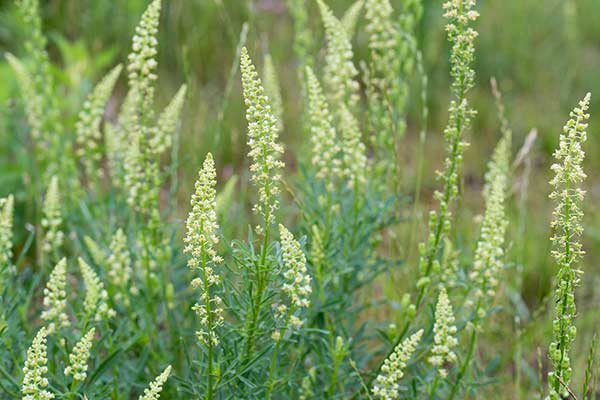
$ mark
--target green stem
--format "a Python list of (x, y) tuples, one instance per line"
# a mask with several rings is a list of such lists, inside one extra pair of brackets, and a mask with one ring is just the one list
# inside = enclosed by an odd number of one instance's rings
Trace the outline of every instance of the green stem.
[(283, 338), (287, 330), (291, 316), (296, 307), (291, 307), (288, 311), (284, 325), (280, 332), (280, 336), (276, 343), (275, 348), (271, 356), (270, 366), (265, 397), (267, 400), (271, 400), (271, 395), (274, 384), (273, 376), (276, 367), (278, 354), (282, 344)]
[[(452, 192), (449, 178), (454, 174), (458, 166), (458, 151), (461, 140), (461, 133), (463, 129), (464, 117), (463, 113), (455, 110), (456, 114), (455, 116), (456, 124), (455, 128), (458, 133), (452, 137), (450, 156), (450, 164), (445, 174), (443, 195), (443, 199), (439, 204), (444, 204), (448, 207), (451, 197)], [(448, 215), (446, 211), (439, 215), (435, 230), (434, 241), (432, 246), (427, 249), (425, 270), (421, 278), (428, 278), (432, 270), (433, 264), (438, 252), (443, 235), (442, 235)], [(415, 312), (413, 316), (409, 317), (396, 341), (386, 356), (381, 362), (376, 370), (376, 373), (369, 379), (369, 386), (370, 386), (381, 368), (385, 359), (392, 353), (394, 348), (398, 345), (409, 330), (416, 316), (423, 300), (425, 296), (428, 285), (422, 285), (419, 290), (415, 304)], [(466, 89), (463, 83), (458, 91), (456, 104), (460, 104), (464, 101)]]
[[(447, 400), (453, 400), (457, 392), (460, 382), (464, 376), (470, 363), (473, 356), (476, 345), (477, 335), (477, 329), (476, 325), (475, 325), (471, 334), (470, 339), (469, 349), (466, 357), (465, 358), (454, 383), (452, 387), (451, 392)], [(475, 318), (478, 318), (476, 314)]]
[(254, 351), (255, 341), (255, 332), (262, 301), (263, 294), (266, 284), (266, 276), (263, 276), (266, 262), (267, 252), (269, 237), (269, 214), (265, 218), (265, 222), (263, 242), (259, 262), (255, 264), (255, 272), (257, 288), (254, 298), (248, 326), (246, 334), (247, 336), (244, 354), (245, 360), (246, 362), (250, 361)]
[(68, 399), (70, 400), (74, 400), (75, 398), (75, 394), (76, 394), (75, 390), (77, 386), (78, 381), (74, 379), (73, 378), (69, 392)]
[(434, 380), (431, 386), (428, 398), (429, 400), (433, 400), (435, 395), (436, 390), (438, 385), (439, 377), (439, 373), (440, 372), (436, 371)]
[(213, 345), (212, 338), (214, 327), (214, 322), (212, 312), (209, 284), (206, 272), (207, 262), (207, 255), (203, 245), (201, 250), (202, 258), (202, 268), (204, 292), (205, 300), (204, 298), (207, 316), (207, 336), (206, 340), (207, 350), (207, 385), (206, 400), (213, 400), (213, 382), (214, 378), (213, 363)]

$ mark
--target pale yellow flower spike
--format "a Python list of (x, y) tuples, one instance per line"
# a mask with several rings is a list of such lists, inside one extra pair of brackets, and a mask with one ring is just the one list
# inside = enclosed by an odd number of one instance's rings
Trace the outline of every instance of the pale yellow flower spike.
[(54, 394), (45, 389), (50, 384), (45, 375), (48, 373), (47, 361), (47, 340), (48, 330), (43, 326), (35, 336), (31, 345), (27, 351), (27, 356), (23, 370), (24, 376), (21, 388), (23, 395), (22, 400), (49, 400), (55, 398)]
[(69, 354), (69, 366), (65, 367), (64, 374), (67, 376), (72, 375), (74, 380), (81, 382), (85, 380), (87, 376), (88, 363), (95, 333), (95, 328), (91, 328), (77, 343), (73, 349), (71, 354)]
[(329, 94), (331, 95), (332, 103), (337, 107), (344, 102), (353, 111), (359, 100), (359, 85), (355, 78), (359, 74), (353, 62), (353, 52), (349, 36), (341, 22), (336, 18), (331, 10), (323, 0), (317, 0), (325, 29), (327, 44), (326, 60), (324, 81)]
[(263, 79), (265, 91), (269, 98), (273, 113), (277, 121), (277, 128), (279, 132), (283, 132), (283, 103), (279, 81), (277, 74), (271, 55), (268, 53), (264, 55), (263, 75)]
[(12, 252), (13, 238), (13, 230), (14, 198), (12, 194), (7, 197), (0, 199), (0, 277), (6, 272), (15, 272), (11, 265), (13, 256)]
[(86, 174), (88, 178), (102, 178), (102, 172), (100, 164), (102, 156), (100, 147), (102, 136), (100, 129), (101, 123), (105, 108), (122, 69), (121, 64), (114, 68), (101, 80), (90, 94), (84, 103), (76, 124), (76, 140), (79, 147), (77, 151), (79, 158), (85, 169)]
[(43, 209), (42, 208), (43, 216), (41, 223), (42, 227), (44, 230), (42, 248), (42, 252), (47, 255), (50, 254), (57, 255), (63, 243), (64, 235), (60, 228), (63, 221), (61, 213), (61, 198), (59, 190), (59, 182), (57, 177), (53, 176), (50, 181), (44, 200)]
[(580, 239), (584, 229), (582, 222), (583, 217), (582, 202), (586, 192), (580, 187), (587, 176), (582, 168), (585, 155), (582, 146), (587, 139), (587, 133), (591, 95), (589, 92), (573, 111), (560, 136), (559, 146), (554, 153), (556, 161), (551, 168), (555, 175), (550, 182), (554, 189), (550, 197), (556, 204), (553, 214), (554, 218), (551, 225), (554, 230), (552, 254), (559, 267), (555, 292), (556, 315), (553, 324), (553, 338), (549, 348), (549, 356), (554, 369), (547, 375), (550, 389), (549, 400), (557, 400), (569, 397), (565, 387), (569, 387), (572, 373), (570, 350), (576, 334), (574, 319), (576, 315), (575, 288), (579, 285), (582, 272), (577, 268), (584, 253)]
[(108, 302), (108, 294), (98, 276), (90, 266), (81, 258), (78, 259), (80, 268), (86, 288), (84, 303), (84, 310), (89, 318), (93, 318), (97, 321), (100, 321), (104, 318), (112, 317), (116, 314), (114, 310), (109, 307)]
[[(281, 239), (282, 257), (285, 270), (283, 274), (285, 281), (282, 287), (282, 291), (287, 295), (290, 301), (291, 311), (310, 307), (310, 296), (312, 292), (311, 279), (306, 266), (306, 258), (298, 242), (285, 226), (280, 224), (279, 228)], [(302, 324), (302, 320), (298, 317), (292, 315), (290, 321), (294, 327), (298, 327)], [(280, 308), (279, 312), (287, 311)]]
[(154, 135), (150, 140), (150, 146), (153, 152), (157, 155), (161, 155), (171, 148), (173, 140), (172, 137), (179, 123), (187, 91), (187, 85), (182, 85), (169, 104), (165, 108), (158, 118), (157, 125), (155, 129)]
[(171, 367), (170, 365), (152, 382), (151, 382), (148, 388), (144, 390), (144, 394), (137, 399), (139, 400), (158, 400), (162, 391), (163, 387), (169, 376), (171, 372)]
[(275, 212), (279, 206), (278, 196), (280, 192), (279, 183), (281, 179), (281, 169), (285, 166), (281, 159), (283, 148), (278, 142), (278, 136), (277, 121), (260, 80), (246, 48), (244, 47), (241, 52), (241, 68), (243, 92), (246, 109), (246, 118), (248, 122), (248, 145), (250, 149), (249, 156), (253, 162), (250, 168), (252, 174), (251, 181), (257, 187), (259, 199), (253, 208), (255, 212), (263, 217), (265, 226), (269, 226), (274, 222)]
[(340, 112), (340, 129), (342, 134), (343, 146), (343, 173), (350, 188), (365, 186), (368, 172), (368, 163), (365, 144), (362, 142), (361, 133), (358, 121), (346, 106), (342, 105)]
[(222, 258), (216, 253), (215, 246), (219, 243), (216, 207), (216, 171), (212, 155), (208, 153), (195, 185), (195, 191), (191, 198), (191, 210), (186, 221), (187, 233), (184, 239), (185, 245), (184, 252), (191, 255), (187, 265), (194, 270), (198, 270), (201, 276), (192, 280), (192, 285), (201, 291), (200, 301), (192, 307), (199, 317), (202, 328), (196, 331), (197, 336), (201, 342), (217, 346), (219, 342), (215, 329), (223, 323), (222, 299), (211, 292), (211, 288), (220, 282), (220, 276), (215, 272), (214, 267), (222, 262)]
[(67, 299), (66, 282), (67, 262), (64, 257), (57, 264), (51, 273), (44, 292), (43, 304), (45, 308), (40, 317), (48, 323), (48, 332), (54, 332), (57, 327), (69, 325), (68, 317), (66, 313)]
[(306, 67), (306, 75), (308, 90), (308, 102), (311, 137), (310, 135), (312, 155), (311, 162), (317, 169), (316, 176), (324, 182), (329, 190), (333, 190), (336, 186), (336, 182), (342, 177), (342, 171), (340, 157), (341, 149), (338, 142), (331, 114), (320, 84), (311, 67)]
[(433, 366), (437, 367), (440, 375), (444, 378), (448, 375), (445, 368), (442, 368), (445, 363), (451, 363), (456, 361), (456, 355), (453, 350), (459, 342), (456, 337), (457, 327), (454, 325), (455, 319), (450, 301), (445, 288), (441, 288), (435, 312), (434, 337), (434, 345), (432, 349), (432, 355), (428, 360)]
[(399, 399), (400, 395), (399, 391), (400, 387), (399, 382), (404, 375), (404, 371), (422, 336), (423, 330), (421, 329), (400, 343), (385, 361), (383, 365), (372, 389), (372, 393), (375, 398), (383, 400), (394, 400)]

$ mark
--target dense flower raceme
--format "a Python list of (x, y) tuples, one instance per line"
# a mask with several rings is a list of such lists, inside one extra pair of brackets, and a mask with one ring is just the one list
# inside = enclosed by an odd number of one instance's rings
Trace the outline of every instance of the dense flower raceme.
[(279, 81), (277, 74), (271, 55), (267, 52), (264, 57), (263, 66), (264, 69), (263, 74), (263, 82), (265, 91), (270, 101), (274, 115), (277, 121), (277, 127), (279, 132), (283, 131), (283, 103)]
[(170, 365), (152, 382), (151, 382), (148, 388), (144, 390), (144, 394), (137, 399), (139, 400), (158, 400), (162, 391), (163, 387), (167, 380), (171, 372), (171, 367)]
[(485, 179), (484, 195), (486, 206), (481, 228), (480, 238), (477, 244), (473, 266), (468, 276), (475, 286), (475, 299), (481, 307), (475, 311), (479, 313), (478, 317), (484, 317), (485, 311), (482, 301), (493, 298), (498, 283), (503, 261), (505, 234), (507, 223), (504, 204), (507, 194), (509, 182), (509, 176), (511, 140), (511, 131), (506, 131), (496, 147), (488, 168)]
[[(122, 292), (126, 292), (128, 289), (135, 293), (135, 288), (130, 283), (132, 273), (131, 258), (126, 236), (122, 229), (118, 229), (113, 236), (109, 245), (110, 253), (106, 260), (106, 264), (108, 269), (108, 275), (111, 280), (112, 284), (121, 289)], [(120, 292), (119, 295), (123, 296)]]
[(368, 160), (366, 154), (366, 148), (361, 139), (361, 133), (358, 121), (346, 106), (342, 105), (340, 112), (340, 129), (342, 134), (343, 144), (343, 176), (345, 177), (349, 187), (353, 188), (357, 186), (360, 187), (366, 183), (369, 169)]
[[(158, 162), (158, 156), (153, 152), (157, 149), (150, 145), (152, 139), (157, 137), (157, 130), (149, 124), (153, 119), (154, 83), (158, 78), (156, 74), (157, 63), (156, 59), (158, 42), (157, 38), (161, 4), (161, 0), (154, 0), (147, 8), (136, 28), (132, 43), (132, 50), (128, 57), (129, 64), (127, 68), (129, 81), (129, 92), (121, 114), (123, 119), (119, 121), (125, 132), (114, 131), (110, 133), (118, 135), (112, 139), (112, 145), (118, 146), (123, 144), (123, 139), (129, 138), (129, 144), (126, 148), (124, 158), (125, 185), (129, 195), (127, 199), (130, 206), (144, 216), (152, 217), (152, 224), (148, 229), (154, 228), (160, 218), (154, 213), (158, 206), (160, 178)], [(161, 139), (156, 144), (160, 148)]]
[(184, 252), (191, 255), (187, 265), (192, 269), (199, 272), (201, 276), (192, 280), (192, 285), (201, 291), (200, 300), (193, 308), (201, 320), (202, 329), (197, 330), (197, 337), (204, 343), (209, 342), (216, 346), (219, 342), (215, 329), (223, 323), (223, 311), (221, 298), (212, 292), (213, 287), (220, 282), (220, 278), (213, 268), (222, 262), (222, 258), (216, 253), (215, 246), (219, 243), (216, 207), (216, 171), (212, 155), (208, 153), (195, 185), (195, 191), (191, 198), (191, 209), (186, 223), (187, 233), (184, 240), (186, 244)]
[(43, 216), (41, 223), (42, 227), (44, 230), (42, 249), (43, 253), (48, 254), (57, 254), (62, 246), (64, 238), (64, 235), (60, 228), (63, 221), (61, 213), (61, 198), (59, 192), (59, 182), (57, 177), (53, 176), (50, 181), (44, 200), (43, 209), (42, 208)]
[(383, 400), (393, 400), (398, 399), (400, 395), (399, 390), (399, 382), (404, 375), (404, 370), (413, 353), (414, 353), (423, 334), (423, 330), (419, 330), (411, 336), (406, 339), (398, 345), (385, 361), (375, 381), (372, 391), (375, 398)]
[(455, 319), (450, 301), (445, 288), (441, 288), (435, 312), (434, 335), (434, 345), (432, 349), (432, 355), (428, 361), (437, 368), (439, 373), (442, 377), (446, 377), (447, 371), (442, 367), (444, 364), (456, 361), (456, 355), (453, 349), (459, 343), (456, 337), (457, 327), (454, 325)]
[(23, 396), (23, 400), (49, 400), (55, 398), (54, 394), (45, 389), (50, 385), (46, 375), (48, 372), (47, 361), (47, 340), (48, 330), (43, 326), (37, 333), (31, 345), (27, 351), (27, 356), (23, 370), (24, 376), (21, 389)]
[(64, 373), (67, 376), (72, 375), (74, 381), (84, 381), (87, 375), (88, 363), (95, 333), (95, 328), (91, 328), (76, 344), (69, 356), (69, 365), (65, 368)]
[(246, 108), (246, 118), (248, 122), (248, 144), (250, 148), (249, 157), (253, 160), (250, 168), (252, 175), (251, 180), (258, 190), (259, 200), (254, 206), (254, 211), (263, 217), (265, 226), (269, 226), (274, 222), (275, 212), (279, 206), (278, 196), (280, 192), (281, 169), (285, 166), (281, 159), (283, 148), (277, 141), (278, 137), (277, 121), (275, 117), (255, 68), (249, 56), (247, 49), (243, 47), (241, 54), (241, 67), (243, 91)]
[(402, 2), (402, 14), (395, 16), (390, 0), (367, 0), (365, 6), (365, 16), (367, 20), (366, 30), (369, 36), (369, 47), (370, 61), (365, 76), (367, 87), (369, 114), (369, 124), (372, 131), (372, 139), (376, 150), (383, 151), (378, 164), (388, 170), (395, 168), (396, 164), (394, 160), (395, 138), (402, 137), (406, 129), (405, 113), (410, 87), (409, 83), (414, 69), (417, 48), (415, 27), (420, 19), (422, 12), (421, 0), (408, 0)]
[[(13, 230), (14, 198), (12, 194), (5, 198), (0, 198), (0, 278), (7, 272), (12, 272), (11, 262), (12, 262)], [(0, 284), (2, 284), (1, 279)]]
[(342, 175), (341, 163), (339, 157), (341, 152), (329, 107), (317, 78), (311, 68), (307, 67), (306, 72), (308, 91), (308, 105), (311, 137), (310, 135), (312, 155), (311, 162), (317, 169), (316, 176), (324, 182), (325, 182), (329, 190), (335, 189), (335, 183)]
[(153, 0), (148, 7), (142, 16), (140, 22), (136, 28), (132, 43), (132, 51), (129, 55), (128, 59), (129, 63), (127, 69), (130, 87), (134, 96), (142, 107), (140, 112), (150, 112), (154, 95), (154, 82), (158, 78), (155, 72), (157, 65), (156, 59), (158, 42), (157, 38), (160, 12), (161, 10), (161, 0)]
[(28, 36), (25, 43), (25, 48), (29, 59), (22, 63), (12, 56), (7, 58), (16, 73), (26, 105), (28, 121), (31, 127), (31, 133), (35, 143), (39, 150), (36, 155), (41, 160), (47, 162), (45, 178), (57, 173), (61, 167), (67, 161), (62, 142), (62, 127), (60, 123), (60, 114), (50, 62), (46, 49), (47, 40), (43, 32), (38, 0), (17, 0), (17, 5), (23, 17), (23, 22), (28, 28)]
[(150, 139), (149, 145), (152, 153), (159, 155), (164, 153), (172, 147), (172, 136), (179, 122), (187, 91), (187, 86), (183, 84), (165, 108), (158, 118), (154, 131), (154, 135)]
[(101, 160), (102, 154), (100, 146), (102, 138), (100, 127), (105, 108), (118, 78), (123, 67), (119, 65), (114, 68), (101, 80), (90, 94), (84, 103), (81, 111), (80, 111), (76, 125), (77, 143), (79, 146), (77, 154), (85, 169), (86, 174), (89, 179), (101, 177), (101, 167), (99, 164)]
[(98, 276), (94, 271), (83, 259), (79, 258), (79, 265), (86, 289), (84, 302), (83, 304), (85, 313), (88, 317), (98, 321), (112, 317), (117, 313), (108, 305), (108, 294), (104, 287), (104, 285)]
[(555, 232), (552, 238), (553, 248), (552, 254), (559, 266), (555, 292), (556, 316), (553, 323), (553, 339), (549, 348), (549, 355), (554, 370), (548, 374), (549, 388), (549, 399), (553, 400), (568, 397), (565, 387), (569, 386), (572, 373), (569, 352), (576, 335), (576, 328), (573, 322), (576, 312), (574, 291), (579, 282), (581, 271), (576, 268), (584, 252), (578, 238), (583, 232), (582, 218), (583, 214), (581, 207), (585, 192), (580, 186), (586, 177), (582, 165), (585, 155), (581, 145), (587, 140), (587, 121), (589, 117), (588, 110), (591, 97), (589, 92), (571, 113), (560, 137), (558, 149), (553, 154), (557, 162), (551, 166), (555, 175), (549, 183), (555, 188), (549, 197), (557, 203), (551, 225)]
[[(279, 228), (281, 239), (281, 243), (283, 264), (285, 269), (283, 275), (285, 282), (282, 287), (282, 290), (290, 300), (290, 306), (280, 305), (278, 311), (284, 315), (288, 311), (288, 306), (290, 312), (301, 309), (310, 307), (310, 296), (312, 292), (311, 279), (306, 266), (306, 258), (298, 242), (285, 226), (280, 224)], [(298, 327), (303, 323), (297, 316), (291, 315), (290, 321), (294, 327)]]
[(67, 302), (66, 280), (67, 266), (67, 262), (64, 257), (56, 265), (50, 275), (48, 282), (44, 291), (44, 297), (43, 301), (44, 309), (40, 317), (48, 323), (47, 330), (52, 333), (57, 327), (70, 325), (66, 312)]
[(323, 0), (317, 0), (325, 29), (327, 44), (326, 60), (324, 75), (325, 85), (331, 98), (332, 104), (336, 110), (341, 104), (345, 104), (352, 110), (354, 110), (359, 100), (359, 85), (355, 78), (359, 74), (353, 62), (353, 52), (349, 36), (341, 22), (335, 17), (331, 9), (327, 6)]
[(351, 40), (354, 35), (356, 31), (357, 24), (363, 10), (364, 4), (364, 0), (356, 0), (346, 11), (340, 21), (346, 33), (347, 37)]
[(83, 239), (83, 241), (88, 251), (91, 258), (95, 264), (101, 266), (105, 265), (107, 256), (104, 250), (95, 240), (90, 237), (86, 235)]

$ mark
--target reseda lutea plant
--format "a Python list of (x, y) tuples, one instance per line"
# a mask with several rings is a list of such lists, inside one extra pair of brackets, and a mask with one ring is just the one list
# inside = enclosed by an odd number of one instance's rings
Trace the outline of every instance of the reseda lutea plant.
[[(297, 108), (288, 106), (281, 90), (290, 86), (280, 79), (275, 58), (239, 44), (241, 89), (246, 115), (249, 172), (248, 226), (244, 237), (231, 237), (233, 218), (223, 218), (237, 199), (237, 175), (220, 189), (223, 162), (217, 150), (204, 155), (188, 206), (177, 209), (177, 133), (189, 89), (183, 84), (161, 111), (157, 111), (160, 12), (168, 1), (150, 0), (134, 33), (129, 58), (111, 69), (86, 96), (80, 109), (71, 116), (57, 93), (76, 96), (61, 86), (47, 52), (37, 0), (20, 0), (16, 3), (27, 23), (27, 42), (22, 56), (6, 55), (22, 91), (28, 127), (26, 145), (34, 149), (34, 162), (27, 165), (24, 195), (1, 194), (0, 203), (0, 391), (2, 398), (43, 399), (231, 399), (456, 399), (481, 397), (495, 381), (495, 367), (483, 350), (505, 298), (503, 272), (511, 263), (507, 254), (513, 136), (497, 86), (493, 87), (500, 123), (498, 143), (490, 156), (482, 190), (483, 208), (476, 235), (455, 233), (467, 136), (476, 113), (468, 94), (475, 85), (476, 0), (447, 0), (443, 5), (450, 55), (451, 98), (444, 132), (445, 156), (438, 177), (441, 188), (436, 193), (417, 260), (400, 260), (397, 241), (404, 241), (402, 225), (407, 216), (417, 219), (421, 204), (410, 204), (414, 215), (405, 212), (408, 174), (397, 149), (404, 145), (415, 69), (426, 83), (417, 37), (426, 2), (407, 0), (396, 10), (390, 0), (356, 0), (339, 17), (327, 0), (286, 0), (293, 22), (304, 135), (299, 147), (285, 149), (282, 141), (295, 126), (282, 118)], [(555, 152), (553, 255), (559, 267), (555, 295), (556, 313), (549, 350), (548, 400), (574, 397), (572, 355), (575, 335), (575, 295), (582, 255), (583, 152), (590, 102), (589, 94), (572, 113)], [(591, 350), (581, 399), (592, 399), (594, 354)], [(313, 42), (311, 10), (319, 14), (324, 43)], [(122, 72), (126, 70), (127, 92), (115, 112), (107, 104), (115, 104)], [(367, 38), (366, 60), (358, 60), (352, 38)], [(387, 298), (380, 286), (382, 281), (391, 281), (399, 296)], [(30, 234), (23, 239), (22, 220), (31, 222)], [(297, 173), (285, 166), (296, 155)], [(187, 212), (184, 224), (177, 218)]]

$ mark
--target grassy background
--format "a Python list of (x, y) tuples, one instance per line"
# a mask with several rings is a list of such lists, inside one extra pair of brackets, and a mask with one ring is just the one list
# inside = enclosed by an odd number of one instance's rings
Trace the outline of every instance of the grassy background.
[[(509, 270), (506, 275), (504, 308), (487, 337), (490, 353), (480, 355), (492, 361), (499, 349), (513, 348), (498, 355), (505, 385), (511, 385), (516, 367), (522, 366), (525, 384), (536, 381), (536, 347), (546, 350), (552, 317), (550, 295), (555, 266), (549, 254), (549, 223), (552, 205), (548, 199), (551, 155), (569, 111), (587, 91), (592, 91), (591, 124), (585, 169), (588, 173), (584, 245), (587, 251), (582, 288), (578, 291), (579, 335), (576, 362), (581, 366), (593, 329), (600, 325), (600, 316), (593, 311), (600, 298), (600, 213), (595, 205), (600, 199), (600, 136), (596, 133), (600, 128), (600, 23), (600, 3), (596, 0), (490, 1), (480, 0), (476, 65), (478, 85), (471, 96), (478, 113), (468, 139), (472, 143), (465, 156), (464, 194), (455, 235), (463, 253), (471, 252), (477, 235), (473, 220), (482, 210), (480, 192), (485, 165), (499, 134), (496, 113), (488, 82), (495, 75), (504, 93), (508, 115), (515, 134), (515, 152), (519, 149), (528, 131), (535, 126), (540, 134), (530, 154), (531, 172), (528, 185), (518, 185), (523, 179), (523, 167), (515, 169), (515, 186), (509, 236)], [(287, 163), (292, 170), (307, 144), (300, 125), (301, 109), (296, 64), (292, 51), (292, 23), (283, 0), (165, 0), (160, 35), (158, 102), (164, 105), (183, 82), (190, 88), (182, 129), (179, 155), (180, 210), (184, 210), (200, 162), (209, 149), (216, 157), (222, 183), (234, 174), (244, 174), (246, 162), (245, 121), (238, 73), (231, 75), (242, 25), (248, 23), (247, 45), (258, 63), (264, 50), (272, 53), (282, 86), (286, 129), (283, 135)], [(111, 65), (125, 61), (134, 27), (148, 1), (43, 0), (43, 16), (52, 58), (61, 68), (55, 71), (65, 95), (63, 104), (75, 116), (82, 98)], [(440, 0), (424, 0), (425, 14), (419, 30), (419, 40), (424, 53), (425, 68), (430, 79), (427, 103), (431, 111), (426, 149), (426, 176), (422, 195), (424, 212), (435, 186), (434, 171), (442, 164), (442, 131), (447, 114), (448, 92), (448, 48), (443, 30)], [(0, 182), (3, 194), (17, 190), (23, 177), (18, 166), (27, 161), (23, 145), (25, 126), (18, 91), (11, 70), (0, 56)], [(0, 52), (22, 53), (23, 28), (10, 1), (0, 2)], [(413, 96), (407, 137), (402, 145), (406, 160), (406, 193), (412, 195), (417, 138), (420, 127), (418, 96)], [(316, 4), (309, 0), (315, 57), (322, 64), (322, 30)], [(354, 40), (356, 60), (364, 59), (367, 53), (363, 17)], [(242, 219), (245, 188), (242, 184), (228, 217), (233, 221)], [(395, 298), (405, 292), (402, 284), (384, 285), (383, 290)], [(340, 16), (351, 2), (347, 0), (328, 1)], [(515, 364), (511, 359), (522, 345), (524, 358)], [(409, 260), (416, 253), (402, 245)], [(514, 340), (518, 328), (523, 331), (521, 341)], [(125, 82), (122, 77), (118, 91), (121, 96)], [(523, 323), (517, 326), (513, 320), (517, 315)], [(525, 195), (524, 209), (517, 201)], [(583, 371), (574, 371), (579, 379)], [(397, 9), (400, 1), (392, 0)]]

